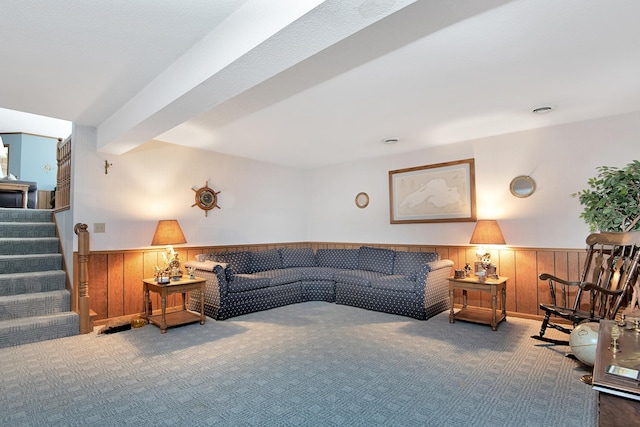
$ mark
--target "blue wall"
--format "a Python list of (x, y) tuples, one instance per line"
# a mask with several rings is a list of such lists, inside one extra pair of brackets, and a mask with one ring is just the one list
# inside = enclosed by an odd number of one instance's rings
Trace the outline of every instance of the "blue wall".
[(56, 158), (57, 142), (56, 138), (47, 137), (28, 134), (17, 133), (13, 134), (1, 134), (5, 145), (10, 145), (9, 160), (9, 172), (17, 177), (21, 180), (38, 182), (38, 190), (52, 190), (55, 188), (57, 179), (57, 162)]

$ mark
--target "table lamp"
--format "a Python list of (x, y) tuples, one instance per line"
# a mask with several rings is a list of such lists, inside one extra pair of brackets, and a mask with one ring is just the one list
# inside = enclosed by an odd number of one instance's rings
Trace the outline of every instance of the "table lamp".
[(181, 264), (179, 258), (179, 254), (174, 251), (172, 245), (177, 244), (182, 244), (187, 243), (186, 239), (177, 220), (159, 220), (151, 244), (153, 246), (166, 245), (166, 253), (163, 255), (166, 259), (168, 265), (166, 270), (170, 271), (174, 269), (180, 270)]
[(478, 260), (475, 264), (475, 272), (485, 269), (491, 265), (490, 252), (485, 249), (484, 245), (505, 245), (506, 243), (499, 226), (496, 220), (477, 220), (472, 236), (470, 240), (470, 244), (475, 244), (479, 245), (476, 253)]

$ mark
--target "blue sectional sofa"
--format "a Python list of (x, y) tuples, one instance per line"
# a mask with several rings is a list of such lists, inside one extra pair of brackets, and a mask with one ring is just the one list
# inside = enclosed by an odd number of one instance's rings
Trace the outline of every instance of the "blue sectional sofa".
[[(448, 278), (454, 262), (448, 260), (439, 260), (438, 253), (397, 251), (364, 246), (358, 249), (319, 249), (315, 254), (311, 248), (283, 248), (252, 252), (214, 253), (199, 255), (195, 261), (186, 262), (184, 266), (197, 268), (196, 276), (206, 278), (204, 309), (207, 316), (220, 320), (248, 313), (306, 301), (327, 301), (422, 319), (427, 319), (449, 308)], [(200, 292), (192, 292), (189, 302), (189, 310), (200, 311)]]

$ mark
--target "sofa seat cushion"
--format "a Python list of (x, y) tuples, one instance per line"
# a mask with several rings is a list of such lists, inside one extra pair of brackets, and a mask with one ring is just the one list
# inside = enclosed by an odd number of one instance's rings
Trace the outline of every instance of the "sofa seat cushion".
[(295, 269), (279, 269), (275, 270), (272, 270), (255, 273), (252, 275), (258, 278), (264, 278), (269, 279), (269, 286), (278, 286), (280, 285), (298, 282), (301, 280), (300, 272)]
[(403, 275), (391, 275), (389, 276), (384, 276), (375, 280), (371, 281), (371, 287), (375, 289), (382, 289), (395, 291), (400, 292), (415, 292), (415, 282), (409, 280)]
[(302, 281), (334, 280), (337, 272), (342, 271), (337, 269), (328, 267), (297, 267), (289, 269), (299, 273)]
[(395, 252), (392, 250), (362, 246), (359, 251), (358, 265), (358, 269), (378, 272), (389, 275), (393, 273), (394, 260)]
[(382, 274), (384, 273), (362, 270), (350, 270), (348, 271), (340, 271), (336, 273), (335, 278), (336, 282), (352, 285), (359, 286), (367, 287), (371, 287), (371, 282), (386, 275)]
[(431, 262), (437, 261), (439, 257), (438, 253), (434, 252), (419, 252), (397, 251), (394, 260), (393, 275), (403, 275), (410, 280), (416, 280), (417, 272), (421, 265)]
[(271, 279), (267, 277), (258, 277), (253, 274), (235, 274), (232, 281), (228, 282), (228, 289), (230, 293), (244, 292), (251, 290), (265, 288), (269, 286), (271, 282)]

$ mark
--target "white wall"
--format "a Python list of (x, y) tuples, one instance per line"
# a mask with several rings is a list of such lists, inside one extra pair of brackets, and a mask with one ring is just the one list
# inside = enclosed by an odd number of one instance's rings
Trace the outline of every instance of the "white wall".
[[(283, 168), (260, 162), (154, 141), (148, 143), (120, 156), (99, 154), (96, 150), (95, 129), (75, 129), (74, 221), (88, 223), (91, 234), (91, 250), (117, 250), (149, 247), (158, 219), (178, 219), (190, 246), (271, 243), (306, 240), (307, 211), (305, 206), (306, 182), (304, 172), (297, 169)], [(205, 218), (205, 212), (197, 207), (191, 207), (195, 201), (195, 193), (191, 187), (204, 187), (206, 180), (215, 191), (221, 191), (217, 198), (221, 209), (213, 209)], [(93, 223), (105, 223), (107, 231), (103, 234), (93, 232)], [(104, 165), (105, 160), (113, 164), (105, 175)]]
[[(478, 219), (498, 219), (508, 245), (524, 247), (581, 248), (589, 231), (579, 215), (582, 209), (577, 199), (569, 195), (586, 187), (588, 179), (596, 174), (596, 167), (603, 165), (620, 167), (639, 157), (640, 113), (626, 115), (493, 137), (308, 171), (280, 167), (260, 162), (152, 141), (121, 156), (105, 155), (96, 152), (95, 130), (81, 127), (74, 130), (75, 162), (73, 196), (73, 223), (82, 222), (89, 224), (92, 251), (148, 248), (158, 219), (179, 219), (189, 245), (223, 245), (313, 241), (408, 244), (467, 245), (475, 223), (468, 222), (427, 224), (389, 224), (388, 171), (410, 167), (471, 158), (475, 159)], [(213, 189), (220, 192), (219, 203), (222, 209), (210, 211), (208, 218), (198, 207), (192, 207), (195, 193), (190, 188), (203, 186), (207, 180)], [(512, 178), (521, 174), (533, 176), (537, 183), (537, 192), (529, 198), (519, 200), (510, 194), (508, 186)], [(359, 191), (368, 192), (371, 201), (367, 209), (358, 209), (353, 200)], [(106, 223), (106, 234), (93, 233), (93, 223)], [(106, 176), (104, 172), (105, 159), (114, 164)]]
[[(582, 210), (578, 200), (569, 195), (586, 188), (588, 179), (597, 173), (596, 167), (602, 165), (622, 167), (639, 156), (640, 112), (614, 117), (486, 138), (420, 151), (314, 170), (309, 173), (309, 194), (314, 195), (310, 201), (309, 241), (323, 241), (410, 244), (467, 245), (475, 223), (390, 224), (388, 178), (388, 171), (392, 170), (471, 158), (475, 158), (477, 208), (478, 219), (498, 219), (508, 245), (525, 247), (582, 248), (589, 230), (579, 215)], [(537, 183), (536, 193), (529, 198), (517, 199), (509, 193), (509, 183), (516, 175), (531, 175)], [(368, 192), (371, 201), (366, 209), (358, 209), (353, 200), (359, 191)]]

